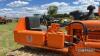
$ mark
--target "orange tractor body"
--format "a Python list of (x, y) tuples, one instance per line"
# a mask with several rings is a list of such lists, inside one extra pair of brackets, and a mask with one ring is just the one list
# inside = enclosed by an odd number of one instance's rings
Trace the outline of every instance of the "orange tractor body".
[[(49, 28), (47, 32), (43, 31), (37, 31), (27, 30), (26, 27), (25, 23), (26, 24), (25, 22), (25, 18), (20, 18), (17, 26), (15, 30), (14, 31), (14, 38), (16, 42), (26, 46), (35, 47), (48, 49), (57, 51), (68, 52), (68, 48), (64, 48), (64, 33), (59, 31), (57, 32), (56, 32), (58, 28), (59, 27), (58, 24), (57, 25), (58, 27), (56, 27), (56, 24), (52, 25), (52, 28)], [(59, 44), (58, 42), (59, 40)]]
[[(78, 56), (78, 55), (81, 56), (100, 56), (100, 21), (98, 20), (86, 20), (84, 21), (75, 21), (70, 24), (66, 27), (67, 32), (68, 30), (68, 35), (77, 35), (84, 43), (81, 47), (81, 48), (77, 46), (82, 44), (81, 43), (81, 41), (79, 45), (79, 43), (75, 46), (77, 47), (73, 46), (73, 48), (72, 47), (73, 50), (71, 51), (75, 50), (73, 49), (74, 48), (79, 51), (75, 51), (73, 52), (74, 54), (73, 55), (77, 54), (75, 55)], [(84, 50), (81, 54), (81, 52), (84, 48)], [(80, 53), (77, 52), (80, 51)], [(82, 49), (81, 51), (79, 50)]]
[[(69, 34), (66, 34), (60, 30), (59, 31), (60, 25), (56, 23), (52, 23), (50, 27), (46, 30), (48, 31), (42, 31), (41, 29), (37, 28), (28, 29), (29, 27), (28, 23), (27, 25), (27, 20), (31, 20), (28, 18), (22, 17), (24, 18), (20, 18), (16, 27), (14, 31), (14, 38), (17, 43), (27, 46), (32, 47), (42, 48), (51, 50), (58, 51), (62, 52), (67, 53), (72, 56), (87, 56), (86, 54), (88, 54), (88, 56), (96, 56), (100, 56), (100, 49), (99, 51), (100, 45), (100, 31), (99, 33), (100, 29), (100, 22), (98, 21), (94, 21), (88, 20), (90, 21), (85, 21), (73, 22), (69, 24), (66, 28), (66, 29), (68, 33)], [(78, 42), (77, 39), (74, 39), (75, 35), (78, 39)], [(29, 21), (29, 24), (32, 24), (32, 19), (30, 23)], [(95, 27), (96, 26), (98, 27)]]

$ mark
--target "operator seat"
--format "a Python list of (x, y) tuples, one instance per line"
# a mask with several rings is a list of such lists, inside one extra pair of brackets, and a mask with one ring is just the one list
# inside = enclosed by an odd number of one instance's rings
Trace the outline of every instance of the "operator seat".
[(26, 27), (27, 30), (32, 30), (36, 31), (34, 30), (39, 31), (46, 31), (47, 29), (47, 27), (43, 25), (40, 25), (40, 18), (38, 17), (25, 17)]

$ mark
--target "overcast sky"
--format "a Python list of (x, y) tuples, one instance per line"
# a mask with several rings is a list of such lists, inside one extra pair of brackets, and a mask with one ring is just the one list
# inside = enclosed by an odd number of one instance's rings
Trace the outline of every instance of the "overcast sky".
[(64, 13), (68, 13), (74, 10), (79, 10), (84, 12), (88, 11), (86, 9), (88, 5), (92, 5), (96, 6), (95, 12), (98, 12), (98, 8), (99, 2), (98, 1), (100, 0), (0, 0), (0, 16), (5, 16), (3, 15), (10, 16), (14, 16), (12, 17), (19, 16), (31, 16), (36, 13), (40, 14), (44, 14), (45, 13), (46, 15), (48, 6), (53, 5), (59, 6), (58, 7), (58, 13), (63, 14)]

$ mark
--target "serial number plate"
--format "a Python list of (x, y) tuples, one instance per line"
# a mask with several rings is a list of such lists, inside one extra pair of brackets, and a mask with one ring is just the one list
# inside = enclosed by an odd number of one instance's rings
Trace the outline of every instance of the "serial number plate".
[(80, 48), (76, 51), (81, 52), (95, 52), (96, 50), (100, 50), (100, 49), (90, 48)]

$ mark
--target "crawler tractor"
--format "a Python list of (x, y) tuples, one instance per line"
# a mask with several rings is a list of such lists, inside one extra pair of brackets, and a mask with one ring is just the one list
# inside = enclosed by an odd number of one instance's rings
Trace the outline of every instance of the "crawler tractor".
[(6, 24), (7, 22), (7, 20), (2, 17), (0, 17), (0, 23)]
[(12, 22), (12, 19), (7, 19), (4, 17), (0, 17), (0, 23), (5, 24), (10, 23), (8, 22)]
[(60, 29), (60, 25), (56, 23), (52, 23), (51, 26), (48, 27), (42, 24), (41, 26), (40, 22), (40, 18), (38, 17), (23, 17), (21, 18), (20, 18), (16, 27), (14, 31), (14, 36), (15, 42), (16, 42), (25, 46), (34, 47), (39, 48), (46, 49), (54, 51), (61, 52), (67, 55), (74, 56), (100, 56), (100, 21), (94, 20), (76, 21), (72, 22), (73, 23), (67, 24), (69, 25), (65, 27), (66, 31), (66, 32), (61, 31)]
[[(39, 48), (46, 49), (54, 51), (61, 52), (67, 55), (72, 56), (100, 56), (100, 21), (98, 20), (89, 20), (75, 21), (75, 20), (67, 25), (66, 27), (65, 25), (65, 30), (67, 31), (64, 31), (64, 32), (59, 29), (61, 28), (60, 25), (57, 23), (51, 23), (51, 25), (49, 26), (44, 24), (40, 24), (43, 22), (41, 22), (39, 17), (24, 17), (20, 18), (16, 27), (14, 31), (14, 36), (15, 42), (16, 42), (25, 46), (34, 47)], [(90, 16), (94, 8), (94, 7), (91, 6), (87, 8), (90, 10), (91, 10), (87, 15), (86, 14), (84, 18), (88, 19), (89, 17), (86, 16)], [(83, 16), (79, 17), (80, 18)]]

